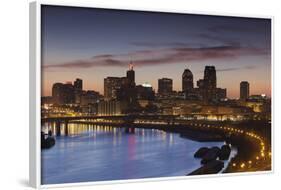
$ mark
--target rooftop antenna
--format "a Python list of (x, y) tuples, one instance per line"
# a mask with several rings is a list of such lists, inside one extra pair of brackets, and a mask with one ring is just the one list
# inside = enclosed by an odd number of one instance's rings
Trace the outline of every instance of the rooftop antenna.
[(133, 70), (134, 65), (133, 65), (132, 61), (130, 61), (129, 66), (129, 70)]

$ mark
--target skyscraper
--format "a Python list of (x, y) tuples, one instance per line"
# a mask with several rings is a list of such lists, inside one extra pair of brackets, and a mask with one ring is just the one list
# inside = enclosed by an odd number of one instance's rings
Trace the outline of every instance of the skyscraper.
[(77, 90), (82, 90), (83, 88), (83, 83), (82, 79), (77, 78), (74, 82), (74, 89)]
[(127, 76), (129, 84), (132, 88), (132, 86), (135, 86), (135, 71), (133, 69), (133, 65), (131, 62), (129, 65), (129, 69), (127, 72), (126, 78)]
[(240, 98), (241, 100), (245, 100), (249, 98), (249, 89), (250, 87), (249, 82), (245, 81), (242, 81), (240, 84)]
[(204, 85), (203, 95), (203, 99), (205, 103), (209, 103), (208, 102), (213, 100), (216, 99), (216, 85), (217, 87), (216, 80), (216, 71), (215, 66), (205, 66), (204, 75), (204, 82), (203, 87)]
[(53, 100), (55, 104), (62, 104), (63, 102), (63, 83), (55, 83), (54, 85), (53, 83), (52, 90), (52, 94)]
[(76, 104), (80, 104), (81, 102), (82, 91), (83, 87), (83, 83), (82, 79), (77, 78), (74, 82), (74, 90), (75, 102)]
[(163, 79), (158, 79), (158, 93), (161, 94), (168, 94), (172, 92), (173, 88), (173, 83), (172, 79), (166, 78), (161, 78)]
[(104, 96), (105, 100), (109, 100), (116, 99), (117, 97), (117, 92), (124, 84), (128, 83), (128, 81), (127, 77), (108, 77), (104, 79)]
[(147, 83), (144, 84), (140, 85), (138, 85), (136, 86), (137, 94), (137, 99), (142, 100), (154, 100), (155, 96), (155, 93), (151, 85)]
[(216, 71), (215, 66), (205, 66), (204, 75), (204, 84), (205, 88), (210, 89), (215, 89), (217, 87), (216, 78)]
[(192, 72), (188, 69), (185, 69), (182, 76), (182, 91), (187, 92), (194, 88), (193, 80), (193, 76)]
[(64, 84), (64, 103), (66, 104), (70, 104), (74, 103), (75, 99), (75, 95), (74, 86), (73, 87), (72, 82), (68, 82)]
[(52, 88), (52, 96), (55, 104), (67, 104), (74, 103), (74, 89), (72, 84), (70, 83), (62, 84), (64, 83), (55, 83)]

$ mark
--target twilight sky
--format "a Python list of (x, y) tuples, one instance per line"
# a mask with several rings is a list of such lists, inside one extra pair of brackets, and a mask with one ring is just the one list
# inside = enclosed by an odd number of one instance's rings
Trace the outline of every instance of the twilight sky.
[(217, 72), (217, 87), (227, 88), (227, 96), (233, 98), (239, 97), (239, 82), (245, 80), (250, 82), (250, 94), (265, 94), (271, 97), (271, 19), (261, 19), (198, 15), (144, 12), (71, 7), (49, 6), (42, 6), (42, 96), (51, 95), (52, 84), (56, 82), (74, 81), (77, 77), (83, 79), (83, 88), (87, 90), (95, 90), (103, 93), (103, 79), (108, 76), (125, 76), (129, 61), (133, 62), (136, 75), (136, 84), (148, 82), (157, 90), (157, 80), (164, 77), (173, 78), (173, 90), (181, 90), (181, 77), (184, 69), (189, 68), (193, 73), (195, 86), (198, 79), (202, 78), (205, 65), (215, 65)]

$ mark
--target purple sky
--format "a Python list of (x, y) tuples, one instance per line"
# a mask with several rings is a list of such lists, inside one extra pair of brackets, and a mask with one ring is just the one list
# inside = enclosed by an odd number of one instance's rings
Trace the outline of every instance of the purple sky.
[(218, 87), (227, 88), (228, 97), (235, 98), (239, 96), (239, 82), (245, 80), (250, 82), (250, 93), (271, 95), (271, 19), (261, 19), (181, 14), (160, 13), (133, 11), (126, 11), (102, 9), (48, 6), (42, 6), (42, 15), (42, 96), (51, 95), (52, 83), (59, 82), (74, 81), (76, 77), (83, 79), (84, 89), (103, 92), (103, 79), (108, 76), (124, 76), (131, 60), (135, 64), (136, 80), (137, 85), (147, 82), (157, 91), (157, 80), (164, 77), (173, 78), (173, 90), (181, 90), (181, 77), (184, 69), (188, 68), (193, 72), (195, 84), (198, 79), (202, 78), (205, 65), (215, 65), (217, 72), (217, 79)]

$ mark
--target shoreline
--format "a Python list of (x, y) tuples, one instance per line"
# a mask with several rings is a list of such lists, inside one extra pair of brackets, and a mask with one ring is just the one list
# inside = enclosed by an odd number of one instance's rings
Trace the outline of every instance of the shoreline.
[[(239, 172), (260, 171), (264, 171), (271, 170), (271, 150), (269, 155), (265, 155), (266, 150), (267, 152), (272, 147), (265, 147), (264, 141), (272, 142), (268, 139), (258, 134), (258, 129), (256, 133), (251, 132), (242, 128), (244, 126), (248, 123), (232, 124), (221, 123), (211, 124), (181, 124), (177, 124), (170, 126), (165, 126), (158, 124), (135, 124), (117, 123), (119, 124), (82, 121), (73, 121), (70, 123), (77, 124), (92, 124), (115, 127), (126, 128), (126, 129), (133, 128), (152, 129), (156, 129), (161, 130), (166, 132), (177, 133), (183, 138), (185, 138), (199, 142), (206, 142), (223, 141), (232, 146), (236, 147), (237, 153), (234, 157), (229, 160), (227, 166), (215, 173), (234, 173)], [(264, 129), (264, 123), (262, 122), (258, 125), (261, 125)], [(251, 125), (255, 125), (255, 123), (251, 123)], [(128, 127), (124, 127), (125, 124)]]

